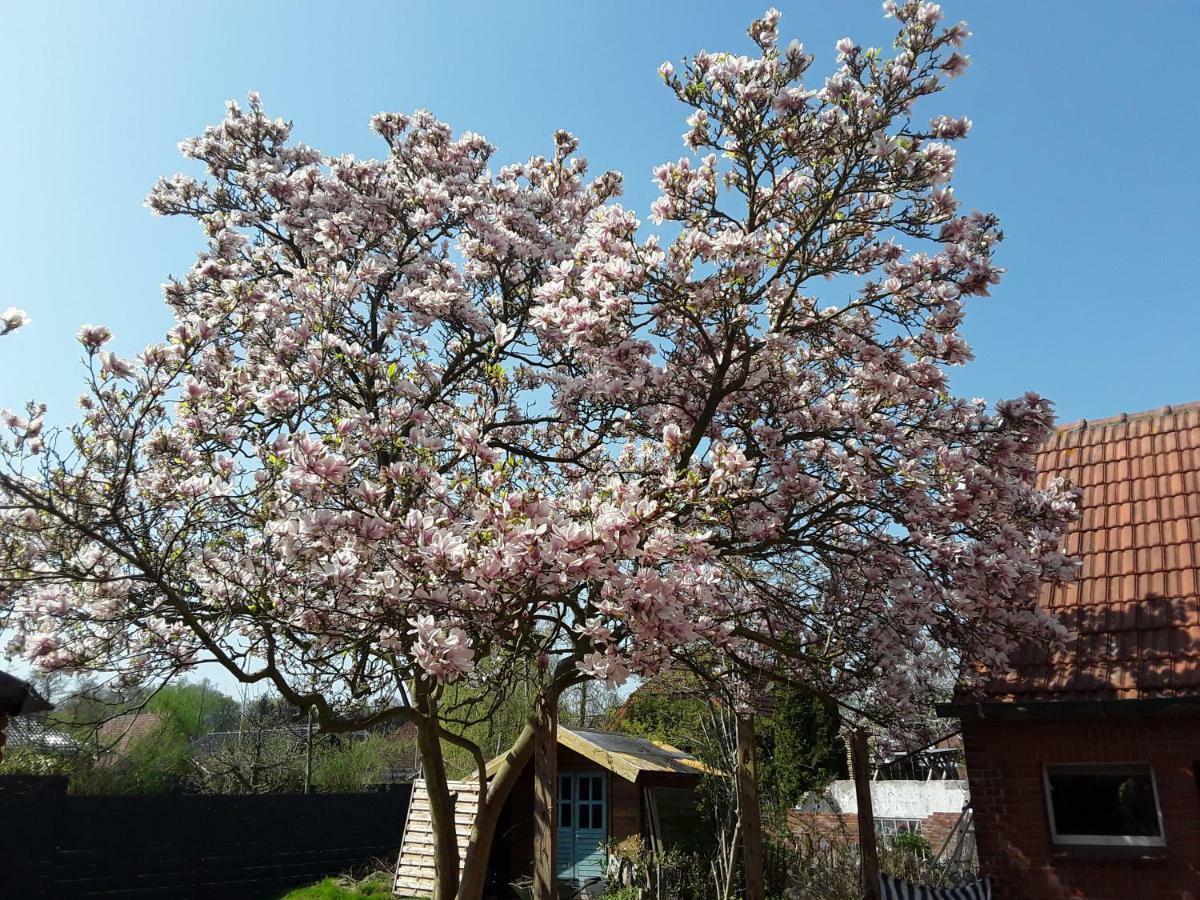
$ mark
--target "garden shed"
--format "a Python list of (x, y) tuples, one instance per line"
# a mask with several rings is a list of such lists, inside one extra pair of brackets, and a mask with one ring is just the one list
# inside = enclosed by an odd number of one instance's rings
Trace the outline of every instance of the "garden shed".
[(1017, 650), (1011, 673), (993, 679), (980, 694), (961, 694), (940, 712), (961, 719), (980, 865), (993, 878), (997, 896), (1050, 900), (1144, 897), (1196, 900), (1200, 885), (1200, 404), (1062, 426), (1039, 455), (1039, 478), (1065, 477), (1082, 490), (1080, 519), (1069, 530), (1065, 548), (1082, 563), (1072, 584), (1044, 587), (1038, 601), (1073, 633), (1062, 652), (1031, 645)]
[[(668, 744), (616, 733), (559, 727), (557, 731), (557, 875), (563, 881), (581, 884), (604, 876), (607, 866), (606, 846), (639, 835), (652, 846), (668, 846), (695, 830), (696, 787), (706, 768), (699, 760)], [(489, 884), (502, 892), (506, 885), (532, 875), (534, 791), (532, 759), (520, 774), (503, 808), (489, 867)], [(428, 802), (422, 782), (416, 783), (397, 870), (397, 892), (425, 897), (432, 893), (432, 841)], [(465, 847), (477, 795), (474, 781), (453, 783), (456, 792), (456, 818), (460, 847)], [(501, 766), (502, 756), (488, 765), (489, 776)]]

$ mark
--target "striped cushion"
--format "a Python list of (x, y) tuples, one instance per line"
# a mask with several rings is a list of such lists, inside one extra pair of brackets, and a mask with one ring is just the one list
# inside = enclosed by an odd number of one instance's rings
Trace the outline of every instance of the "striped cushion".
[(881, 873), (880, 878), (881, 893), (883, 900), (991, 900), (992, 895), (989, 882), (984, 878), (963, 886), (938, 888), (921, 886)]

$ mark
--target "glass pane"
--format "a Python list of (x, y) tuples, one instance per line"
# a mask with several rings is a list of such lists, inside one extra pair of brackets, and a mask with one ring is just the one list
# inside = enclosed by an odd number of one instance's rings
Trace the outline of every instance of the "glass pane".
[(1047, 776), (1056, 833), (1061, 836), (1161, 837), (1150, 767), (1071, 767), (1048, 767)]
[(604, 827), (603, 808), (602, 804), (597, 803), (592, 805), (591, 824), (592, 829), (601, 829)]
[(573, 806), (569, 803), (564, 803), (559, 805), (559, 828), (568, 828), (572, 827), (572, 812)]
[(586, 801), (590, 799), (590, 778), (583, 777), (579, 779), (578, 791), (579, 789), (579, 795), (578, 799), (581, 801)]
[(560, 789), (560, 800), (570, 801), (572, 797), (572, 777), (568, 775), (564, 775), (559, 777)]

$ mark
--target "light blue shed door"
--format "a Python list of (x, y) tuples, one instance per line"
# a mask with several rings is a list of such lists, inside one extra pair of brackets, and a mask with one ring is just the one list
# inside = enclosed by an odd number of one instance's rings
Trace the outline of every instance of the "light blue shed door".
[(559, 879), (582, 883), (594, 878), (603, 878), (607, 859), (602, 846), (607, 836), (606, 777), (605, 773), (565, 773), (559, 773), (557, 866)]

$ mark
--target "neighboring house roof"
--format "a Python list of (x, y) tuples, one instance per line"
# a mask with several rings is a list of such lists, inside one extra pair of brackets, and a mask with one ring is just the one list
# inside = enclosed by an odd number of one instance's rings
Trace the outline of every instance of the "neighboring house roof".
[[(617, 733), (571, 729), (559, 725), (557, 732), (560, 745), (577, 753), (628, 781), (636, 782), (642, 773), (665, 773), (685, 775), (700, 775), (709, 770), (704, 763), (669, 744)], [(506, 757), (502, 755), (491, 761), (487, 767), (488, 776), (494, 774)]]
[(994, 701), (1118, 700), (1200, 696), (1200, 403), (1090, 422), (1084, 421), (1061, 427), (1038, 456), (1040, 482), (1062, 475), (1082, 490), (1081, 517), (1068, 531), (1065, 550), (1083, 563), (1074, 584), (1044, 587), (1038, 600), (1076, 635), (1064, 652), (1050, 654), (1044, 647), (1026, 646), (1013, 655), (1013, 672), (986, 685), (982, 699)]
[(127, 753), (135, 743), (145, 738), (159, 734), (164, 725), (164, 718), (156, 713), (144, 711), (135, 711), (116, 716), (101, 723), (97, 733), (97, 740), (101, 748), (108, 751), (114, 756), (119, 757)]
[(26, 749), (41, 753), (71, 753), (82, 749), (82, 744), (69, 734), (51, 728), (39, 721), (25, 718), (11, 720), (5, 730), (7, 750)]
[(28, 683), (0, 670), (0, 715), (8, 716), (25, 715), (48, 710), (52, 706), (34, 690)]

